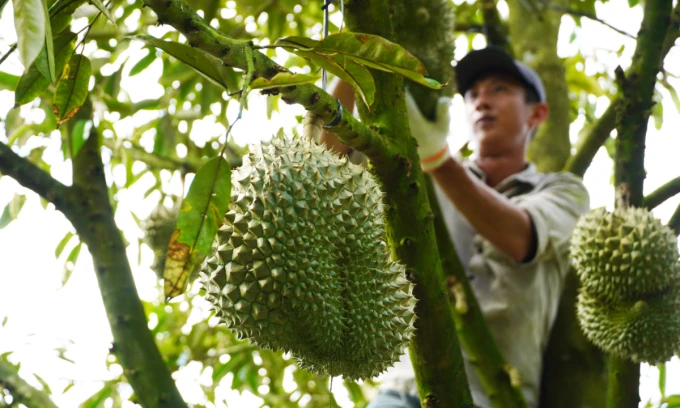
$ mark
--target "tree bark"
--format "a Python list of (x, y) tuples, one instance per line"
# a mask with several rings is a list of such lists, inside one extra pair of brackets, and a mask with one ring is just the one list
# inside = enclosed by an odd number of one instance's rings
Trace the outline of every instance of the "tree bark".
[(13, 398), (13, 406), (20, 403), (28, 407), (53, 408), (58, 408), (56, 404), (52, 401), (47, 393), (32, 386), (20, 377), (16, 367), (9, 363), (0, 359), (0, 386), (9, 391)]
[[(562, 13), (549, 9), (544, 9), (540, 14), (526, 6), (527, 2), (520, 0), (511, 0), (507, 2), (510, 9), (509, 20), (510, 37), (515, 57), (535, 69), (542, 79), (545, 85), (550, 113), (548, 119), (539, 129), (529, 147), (528, 154), (529, 160), (536, 164), (540, 172), (561, 171), (569, 157), (571, 146), (569, 136), (569, 128), (571, 121), (569, 110), (568, 92), (563, 61), (557, 56), (557, 40)], [(568, 2), (564, 0), (557, 0), (556, 4), (566, 6)]]

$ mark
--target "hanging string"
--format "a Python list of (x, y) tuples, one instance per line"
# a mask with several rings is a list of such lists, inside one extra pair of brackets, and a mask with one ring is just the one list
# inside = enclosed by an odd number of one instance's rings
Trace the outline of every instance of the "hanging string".
[[(323, 32), (323, 38), (327, 37), (329, 33), (329, 7), (335, 0), (324, 0), (324, 5), (321, 7), (324, 11)], [(341, 16), (341, 20), (340, 27), (338, 32), (342, 31), (344, 23), (344, 0), (340, 0)], [(326, 92), (327, 78), (327, 74), (326, 70), (322, 70), (322, 89)]]

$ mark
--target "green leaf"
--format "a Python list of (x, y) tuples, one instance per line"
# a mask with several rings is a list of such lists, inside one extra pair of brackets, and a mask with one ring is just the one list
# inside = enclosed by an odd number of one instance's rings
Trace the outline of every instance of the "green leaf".
[(180, 209), (177, 224), (170, 240), (164, 273), (164, 282), (165, 296), (171, 298), (182, 294), (186, 289), (189, 280), (205, 258), (209, 251), (229, 205), (231, 190), (231, 177), (229, 163), (223, 158), (219, 156), (208, 161), (198, 170)]
[(308, 51), (313, 51), (330, 55), (337, 54), (343, 55), (362, 65), (383, 71), (396, 73), (424, 86), (434, 89), (440, 89), (445, 86), (435, 80), (426, 77), (427, 71), (424, 65), (412, 54), (402, 47), (379, 36), (361, 33), (354, 33), (348, 32), (330, 35), (321, 41), (317, 41), (302, 37), (288, 37), (276, 42), (278, 44), (292, 44), (293, 46), (306, 47)]
[(55, 250), (55, 258), (59, 258), (64, 249), (68, 243), (74, 235), (73, 233), (69, 231), (65, 235), (62, 239), (57, 246)]
[(0, 91), (5, 90), (14, 91), (16, 88), (19, 81), (19, 77), (14, 75), (9, 74), (4, 72), (0, 72)]
[(174, 42), (165, 41), (146, 35), (138, 35), (133, 37), (162, 50), (193, 68), (198, 72), (217, 85), (229, 90), (228, 84), (230, 81), (229, 77), (231, 70), (223, 65), (220, 60), (190, 46)]
[(665, 397), (665, 402), (668, 404), (663, 407), (666, 408), (680, 408), (680, 395), (673, 395), (666, 398)]
[(116, 23), (114, 21), (112, 16), (109, 11), (104, 5), (101, 0), (90, 0), (90, 2), (102, 12), (105, 16), (113, 25), (117, 27)]
[(628, 0), (628, 4), (630, 8), (632, 8), (636, 6), (638, 3), (639, 5), (639, 0)]
[(75, 384), (75, 382), (70, 382), (62, 391), (61, 393), (64, 394), (72, 388)]
[(92, 121), (88, 119), (79, 119), (74, 125), (72, 130), (70, 133), (71, 153), (71, 157), (74, 158), (77, 156), (80, 150), (88, 138), (92, 127)]
[[(54, 45), (52, 35), (51, 24), (45, 24), (45, 39), (43, 47), (41, 51), (36, 58), (35, 63), (42, 75), (52, 83), (56, 82), (55, 62), (54, 51)], [(44, 5), (44, 10), (46, 21), (49, 21), (49, 15), (47, 8), (46, 0), (42, 0)]]
[[(19, 78), (15, 94), (15, 106), (23, 105), (32, 101), (48, 88), (50, 83), (48, 79), (42, 75), (35, 64), (34, 64)], [(59, 35), (54, 38), (55, 63), (55, 70), (59, 78), (75, 48), (75, 42), (77, 35), (71, 32), (66, 32)]]
[(3, 319), (1, 325), (0, 323), (0, 327), (5, 327), (8, 321), (8, 316), (5, 316)]
[(356, 63), (340, 54), (330, 55), (319, 53), (312, 51), (306, 51), (298, 49), (288, 50), (308, 60), (329, 72), (337, 76), (344, 81), (350, 84), (357, 90), (363, 101), (369, 108), (372, 106), (375, 94), (375, 83), (372, 75), (368, 69), (361, 65)]
[(61, 283), (62, 287), (66, 285), (71, 276), (77, 262), (82, 245), (82, 242), (79, 242), (70, 252), (65, 263), (61, 279)]
[(156, 54), (153, 49), (149, 49), (147, 55), (141, 59), (130, 69), (129, 76), (134, 76), (140, 73), (146, 69), (156, 58)]
[(83, 408), (98, 408), (103, 407), (104, 402), (112, 395), (113, 391), (112, 385), (115, 384), (112, 382), (106, 382), (103, 388), (86, 400), (81, 406)]
[(72, 16), (75, 10), (85, 3), (85, 0), (56, 0), (50, 7), (51, 26), (53, 34), (59, 34), (67, 28), (69, 27), (72, 20)]
[(26, 200), (26, 196), (17, 194), (13, 198), (6, 206), (3, 212), (0, 216), (0, 229), (4, 228), (12, 221), (16, 219), (18, 215)]
[(46, 23), (45, 16), (45, 12), (42, 0), (13, 0), (14, 10), (14, 21), (17, 32), (17, 46), (19, 53), (20, 59), (26, 70), (31, 66), (43, 47), (45, 39), (45, 29)]
[(657, 367), (659, 370), (659, 388), (662, 399), (665, 398), (666, 378), (666, 363), (662, 363), (657, 365)]
[(33, 373), (34, 377), (40, 382), (42, 386), (44, 391), (45, 391), (49, 394), (52, 394), (52, 392), (49, 386), (46, 381), (36, 373)]
[(250, 85), (250, 89), (269, 89), (273, 88), (297, 85), (308, 83), (312, 83), (318, 80), (320, 77), (316, 75), (308, 74), (298, 74), (287, 72), (280, 72), (270, 79), (260, 77), (253, 80)]
[(75, 115), (86, 100), (88, 93), (88, 88), (91, 72), (91, 64), (89, 58), (76, 54), (71, 58), (65, 72), (64, 77), (59, 80), (55, 93), (53, 104), (53, 110), (57, 119), (58, 126), (63, 123)]

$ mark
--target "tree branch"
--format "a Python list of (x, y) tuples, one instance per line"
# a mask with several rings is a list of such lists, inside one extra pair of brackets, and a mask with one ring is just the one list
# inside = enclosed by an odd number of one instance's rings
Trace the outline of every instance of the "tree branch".
[(89, 138), (73, 161), (74, 189), (82, 208), (81, 212), (74, 217), (69, 217), (82, 241), (86, 243), (93, 259), (97, 278), (114, 340), (112, 352), (117, 358), (124, 370), (126, 376), (142, 406), (146, 408), (175, 407), (187, 407), (180, 395), (150, 331), (144, 310), (135, 286), (122, 237), (115, 223), (113, 209), (110, 203), (96, 130), (92, 129)]
[(502, 21), (496, 5), (496, 0), (480, 0), (480, 9), (481, 9), (484, 21), (483, 30), (488, 43), (488, 44), (502, 48), (511, 55), (513, 55), (513, 50), (511, 46), (509, 37), (507, 32), (507, 28)]
[[(158, 24), (170, 24), (187, 38), (188, 44), (222, 60), (225, 65), (246, 70), (248, 65), (246, 58), (245, 47), (252, 47), (251, 42), (230, 38), (212, 28), (190, 7), (181, 0), (144, 0), (144, 4), (152, 9), (158, 16)], [(343, 115), (343, 120), (336, 126), (328, 130), (337, 135), (347, 145), (366, 154), (373, 162), (380, 162), (393, 148), (387, 140), (361, 123), (351, 115)], [(284, 101), (290, 104), (297, 103), (316, 114), (326, 123), (332, 123), (338, 114), (338, 103), (332, 96), (314, 85), (305, 84), (278, 89)], [(253, 50), (255, 72), (252, 77), (271, 78), (279, 72), (287, 71), (287, 69), (277, 64), (259, 51)]]
[(447, 229), (435, 192), (432, 180), (428, 177), (426, 184), (431, 208), (434, 215), (435, 229), (439, 254), (444, 272), (447, 277), (447, 287), (452, 306), (452, 310), (457, 329), (458, 337), (474, 366), (486, 393), (490, 398), (494, 406), (508, 408), (527, 406), (526, 402), (520, 388), (513, 386), (509, 367), (497, 346), (487, 325), (478, 302), (459, 259), (452, 240)]
[(619, 97), (615, 96), (612, 100), (610, 105), (598, 120), (592, 124), (590, 128), (577, 147), (575, 154), (569, 158), (565, 166), (564, 170), (583, 177), (597, 152), (600, 148), (610, 136), (616, 125), (616, 107), (619, 102)]
[[(649, 0), (645, 2), (643, 19), (639, 32), (635, 51), (629, 72), (626, 76), (620, 66), (617, 70), (617, 79), (620, 89), (621, 101), (617, 107), (617, 130), (615, 167), (616, 205), (619, 208), (631, 206), (638, 207), (643, 204), (643, 187), (645, 175), (644, 161), (645, 155), (645, 141), (648, 122), (652, 106), (656, 78), (661, 68), (663, 60), (663, 42), (668, 33), (671, 19), (672, 0)], [(639, 383), (640, 365), (629, 360), (610, 355), (609, 366), (608, 408), (624, 408), (637, 406), (640, 400), (638, 389)]]
[[(582, 176), (584, 175), (598, 150), (602, 146), (616, 126), (616, 108), (619, 102), (619, 96), (615, 96), (612, 100), (610, 105), (600, 118), (593, 124), (577, 149), (576, 153), (570, 158), (565, 166), (564, 170)], [(666, 33), (663, 43), (660, 60), (664, 60), (666, 56), (680, 35), (680, 2), (674, 7), (671, 18), (671, 22)]]
[(576, 10), (546, 1), (546, 2), (541, 3), (554, 10), (578, 17), (584, 17), (599, 23), (623, 35), (636, 40), (635, 36), (616, 27), (599, 18), (593, 14)]
[(8, 362), (0, 359), (0, 386), (8, 390), (14, 399), (14, 403), (21, 403), (29, 407), (54, 408), (58, 408), (56, 404), (52, 401), (47, 393), (32, 386), (20, 377), (17, 368)]
[(654, 208), (663, 203), (663, 202), (677, 194), (680, 194), (680, 176), (671, 180), (660, 187), (645, 197), (643, 201), (642, 206), (650, 210), (654, 209)]
[(10, 147), (0, 142), (0, 172), (13, 178), (23, 186), (35, 192), (47, 200), (53, 203), (57, 209), (65, 213), (70, 211), (70, 195), (69, 187), (64, 185), (36, 166), (27, 160), (14, 153)]
[(680, 236), (680, 205), (679, 205), (671, 217), (669, 221), (668, 226), (675, 232), (677, 236)]

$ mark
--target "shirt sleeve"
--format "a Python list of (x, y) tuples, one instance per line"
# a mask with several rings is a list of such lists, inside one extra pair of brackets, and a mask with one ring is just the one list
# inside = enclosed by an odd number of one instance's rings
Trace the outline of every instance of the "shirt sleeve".
[(547, 182), (540, 191), (522, 196), (517, 204), (522, 208), (527, 211), (531, 218), (536, 234), (536, 251), (533, 258), (527, 262), (531, 264), (547, 260), (552, 257), (557, 257), (558, 263), (566, 262), (569, 249), (569, 242), (572, 231), (579, 217), (587, 212), (589, 208), (589, 195), (580, 178), (568, 173), (560, 173), (554, 175), (553, 179)]

